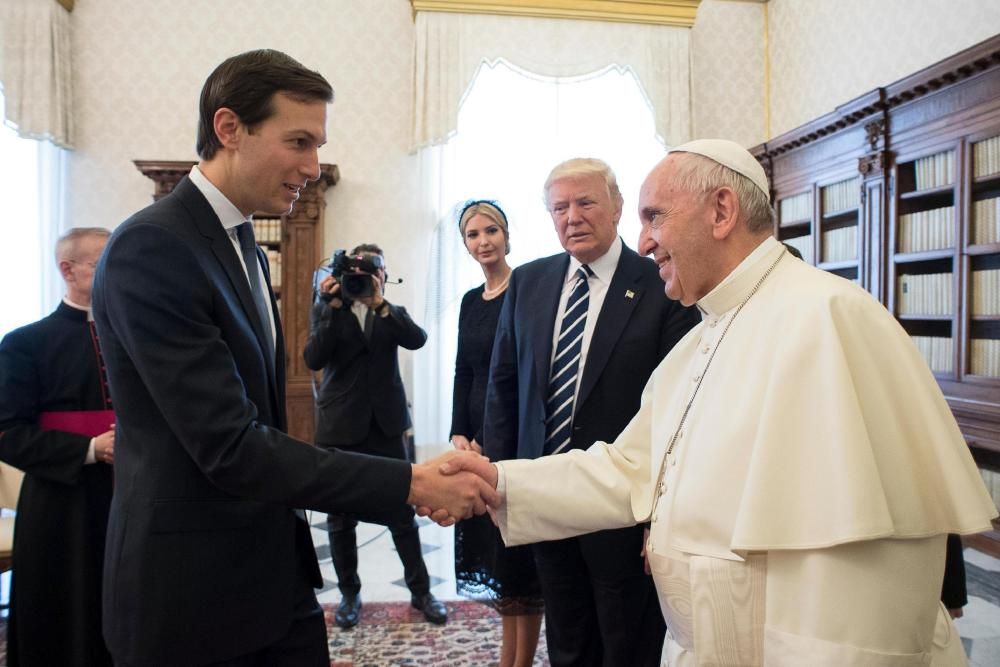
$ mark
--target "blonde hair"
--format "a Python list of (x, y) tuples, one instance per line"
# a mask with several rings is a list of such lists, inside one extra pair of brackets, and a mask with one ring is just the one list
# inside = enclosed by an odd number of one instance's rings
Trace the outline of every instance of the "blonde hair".
[(544, 184), (544, 201), (547, 209), (549, 206), (549, 190), (554, 182), (560, 179), (593, 176), (599, 176), (604, 179), (609, 195), (619, 210), (622, 208), (624, 202), (614, 173), (608, 164), (601, 160), (594, 158), (572, 158), (557, 165), (551, 170)]
[(106, 239), (110, 236), (110, 231), (105, 228), (99, 227), (76, 227), (70, 229), (58, 238), (55, 247), (55, 258), (57, 265), (62, 261), (72, 259), (77, 252), (79, 240), (88, 237), (98, 237)]
[(482, 215), (486, 217), (496, 224), (502, 230), (506, 245), (505, 254), (510, 254), (510, 245), (508, 221), (504, 212), (495, 202), (483, 200), (474, 200), (464, 205), (459, 216), (459, 226), (460, 232), (464, 239), (465, 231), (468, 221), (472, 219), (475, 215)]

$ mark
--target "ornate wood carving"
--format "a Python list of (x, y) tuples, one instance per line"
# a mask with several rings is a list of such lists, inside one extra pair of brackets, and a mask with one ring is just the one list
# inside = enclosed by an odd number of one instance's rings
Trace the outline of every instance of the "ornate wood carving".
[(888, 151), (877, 151), (858, 158), (858, 169), (859, 173), (866, 177), (883, 174), (889, 168), (890, 162), (890, 155)]

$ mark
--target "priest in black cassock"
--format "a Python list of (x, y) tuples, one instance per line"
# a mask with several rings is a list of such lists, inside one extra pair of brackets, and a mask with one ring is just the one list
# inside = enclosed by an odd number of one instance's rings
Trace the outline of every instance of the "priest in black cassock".
[(56, 259), (67, 289), (62, 303), (46, 318), (8, 333), (0, 343), (0, 460), (25, 471), (16, 515), (10, 616), (8, 624), (7, 664), (12, 667), (91, 666), (112, 665), (101, 631), (101, 595), (103, 552), (111, 497), (114, 432), (110, 398), (90, 310), (92, 281), (95, 267), (107, 241), (109, 231), (99, 228), (76, 228), (66, 233), (56, 244)]

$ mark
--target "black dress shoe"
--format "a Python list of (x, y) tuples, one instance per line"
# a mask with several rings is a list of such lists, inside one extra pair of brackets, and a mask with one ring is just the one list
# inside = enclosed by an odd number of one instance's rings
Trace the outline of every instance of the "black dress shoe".
[(411, 606), (422, 612), (426, 620), (435, 624), (442, 625), (447, 622), (447, 611), (445, 605), (428, 592), (418, 596), (412, 596), (411, 601)]
[(335, 623), (341, 628), (346, 629), (356, 626), (359, 623), (362, 605), (360, 594), (344, 594), (340, 603), (334, 616)]

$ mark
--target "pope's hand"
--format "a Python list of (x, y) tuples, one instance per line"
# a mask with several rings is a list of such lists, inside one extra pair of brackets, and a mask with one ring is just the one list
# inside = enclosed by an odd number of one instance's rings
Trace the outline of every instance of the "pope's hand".
[[(430, 516), (443, 527), (453, 525), (457, 520), (484, 513), (488, 505), (498, 504), (500, 500), (494, 485), (490, 486), (471, 470), (480, 466), (471, 465), (470, 459), (480, 459), (487, 466), (491, 467), (486, 458), (469, 451), (451, 451), (424, 463), (413, 465), (410, 492), (407, 502), (417, 506), (420, 516)], [(447, 474), (443, 474), (444, 465), (457, 461), (463, 461)], [(469, 463), (469, 472), (464, 471), (465, 462)]]

